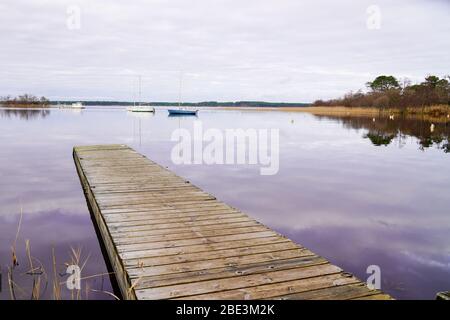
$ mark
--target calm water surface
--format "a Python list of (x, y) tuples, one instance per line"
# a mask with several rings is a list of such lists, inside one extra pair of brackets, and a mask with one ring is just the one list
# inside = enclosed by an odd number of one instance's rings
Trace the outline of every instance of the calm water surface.
[[(127, 144), (231, 205), (243, 210), (258, 220), (321, 255), (362, 279), (367, 279), (366, 268), (370, 265), (379, 265), (382, 272), (382, 289), (397, 298), (433, 299), (437, 291), (450, 290), (450, 148), (448, 144), (450, 123), (438, 123), (430, 134), (430, 123), (425, 121), (354, 118), (318, 117), (304, 113), (225, 111), (202, 110), (197, 118), (168, 118), (166, 110), (158, 109), (156, 115), (127, 113), (123, 108), (91, 107), (81, 112), (68, 110), (22, 111), (0, 110), (0, 263), (3, 276), (3, 285), (0, 299), (10, 299), (6, 274), (12, 260), (11, 248), (14, 244), (22, 209), (23, 216), (16, 243), (18, 264), (13, 273), (17, 298), (29, 299), (33, 281), (24, 243), (29, 240), (34, 268), (42, 265), (47, 273), (41, 276), (41, 298), (53, 298), (52, 284), (55, 270), (58, 281), (65, 281), (65, 264), (71, 261), (71, 248), (81, 251), (81, 260), (86, 263), (82, 271), (82, 277), (95, 276), (83, 282), (82, 298), (109, 299), (113, 297), (102, 291), (113, 292), (108, 272), (72, 159), (73, 145), (119, 143)], [(280, 170), (276, 176), (260, 176), (258, 166), (204, 165), (174, 165), (169, 158), (174, 143), (170, 139), (173, 130), (180, 127), (192, 130), (194, 120), (202, 121), (204, 128), (280, 128)], [(71, 298), (69, 291), (62, 286), (61, 297)], [(56, 260), (55, 268), (52, 262), (53, 252)]]

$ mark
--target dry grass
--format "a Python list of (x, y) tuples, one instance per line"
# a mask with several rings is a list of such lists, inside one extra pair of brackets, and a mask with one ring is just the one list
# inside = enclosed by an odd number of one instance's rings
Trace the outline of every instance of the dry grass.
[(29, 104), (25, 103), (26, 104), (20, 103), (1, 103), (0, 101), (0, 108), (16, 108), (31, 109), (49, 108), (52, 106), (49, 104), (44, 104), (38, 103), (34, 104), (30, 103)]
[[(8, 267), (8, 272), (7, 276), (10, 295), (11, 300), (24, 299), (39, 300), (44, 297), (49, 285), (49, 278), (41, 261), (32, 255), (30, 239), (25, 240), (25, 253), (28, 264), (27, 271), (19, 273), (17, 269), (19, 266), (17, 247), (23, 216), (23, 210), (21, 209), (16, 234), (11, 248), (12, 252), (12, 257), (11, 266)], [(66, 287), (65, 277), (68, 275), (64, 272), (58, 273), (58, 265), (54, 248), (52, 248), (52, 274), (51, 297), (55, 300), (62, 300), (62, 287)], [(121, 299), (109, 291), (103, 290), (97, 290), (92, 288), (88, 280), (100, 277), (109, 276), (110, 272), (97, 274), (79, 278), (85, 281), (85, 289), (83, 295), (81, 289), (70, 290), (70, 298), (74, 300), (89, 299), (89, 292), (99, 292), (118, 300)], [(90, 257), (90, 253), (83, 259), (82, 247), (76, 248), (71, 247), (69, 253), (69, 260), (63, 264), (66, 267), (70, 265), (75, 265), (79, 266), (82, 272), (87, 264)], [(26, 277), (24, 282), (31, 281), (31, 288), (21, 288), (15, 280), (15, 278), (22, 280)]]
[(20, 231), (22, 222), (23, 214), (23, 209), (21, 205), (20, 211), (20, 215), (17, 229), (15, 237), (13, 244), (11, 248), (12, 252), (12, 264), (13, 268), (19, 265), (16, 253), (16, 247), (17, 241)]
[(246, 108), (232, 107), (225, 107), (220, 109), (231, 110), (260, 111), (272, 111), (295, 112), (300, 112), (309, 113), (317, 115), (344, 116), (386, 116), (402, 114), (409, 118), (413, 118), (437, 121), (441, 122), (450, 121), (450, 106), (446, 105), (438, 105), (434, 106), (430, 106), (422, 108), (407, 108), (404, 110), (393, 108), (381, 109), (369, 107), (355, 107), (333, 106), (323, 106), (301, 107), (284, 107), (266, 108), (250, 107)]
[(54, 248), (52, 248), (52, 261), (53, 277), (52, 292), (54, 301), (55, 300), (61, 300), (61, 289), (58, 278), (57, 267), (56, 258), (54, 250)]

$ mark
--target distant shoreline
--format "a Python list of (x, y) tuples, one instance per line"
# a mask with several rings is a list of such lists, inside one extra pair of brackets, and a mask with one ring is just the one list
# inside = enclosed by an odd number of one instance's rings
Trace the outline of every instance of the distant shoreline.
[(410, 118), (423, 118), (428, 120), (445, 121), (450, 121), (450, 105), (437, 105), (435, 106), (429, 106), (422, 108), (407, 108), (403, 109), (397, 108), (385, 108), (385, 109), (370, 107), (355, 107), (333, 106), (318, 106), (302, 107), (298, 108), (294, 107), (287, 108), (283, 107), (267, 108), (236, 108), (232, 107), (222, 108), (220, 109), (233, 110), (264, 111), (277, 111), (310, 113), (316, 115), (346, 117), (344, 116), (361, 117), (373, 117), (404, 116)]
[(180, 103), (171, 101), (139, 102), (121, 101), (83, 101), (81, 100), (77, 101), (51, 101), (49, 105), (70, 104), (79, 102), (86, 106), (131, 106), (137, 104), (144, 106), (174, 107), (176, 106), (187, 107), (247, 107), (252, 108), (257, 107), (261, 108), (282, 107), (290, 108), (295, 107), (299, 108), (311, 106), (311, 103), (305, 103), (275, 102), (253, 101), (218, 102), (216, 101), (188, 102), (184, 102)]
[[(381, 116), (385, 117), (390, 116), (402, 116), (418, 118), (437, 119), (446, 121), (450, 121), (450, 105), (442, 105), (428, 106), (421, 108), (414, 107), (401, 109), (397, 108), (354, 107), (336, 106), (312, 106), (308, 104), (288, 103), (269, 103), (253, 102), (253, 104), (227, 103), (216, 103), (211, 105), (204, 102), (200, 103), (186, 103), (180, 104), (181, 107), (187, 107), (203, 109), (233, 110), (248, 111), (270, 111), (301, 112), (310, 113), (315, 115), (344, 116), (355, 116), (374, 117)], [(51, 102), (44, 105), (36, 104), (26, 104), (4, 105), (0, 104), (0, 108), (9, 109), (43, 109), (56, 108), (59, 103)], [(129, 106), (135, 104), (130, 102), (105, 102), (101, 103), (92, 101), (86, 102), (80, 102), (85, 106), (109, 107), (114, 106)], [(160, 103), (157, 102), (153, 103), (142, 103), (143, 106), (166, 107), (178, 107), (178, 104), (168, 102)], [(69, 102), (64, 102), (64, 104), (69, 104)]]

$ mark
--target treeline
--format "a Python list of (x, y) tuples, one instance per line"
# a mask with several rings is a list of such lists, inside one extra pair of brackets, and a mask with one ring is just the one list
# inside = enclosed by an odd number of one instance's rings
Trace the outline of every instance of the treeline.
[(446, 76), (442, 78), (432, 75), (427, 76), (423, 82), (416, 84), (412, 84), (410, 80), (406, 79), (401, 82), (393, 76), (380, 75), (374, 80), (366, 84), (369, 89), (368, 92), (359, 91), (346, 94), (343, 98), (330, 100), (326, 101), (322, 100), (318, 100), (313, 103), (314, 106), (334, 106), (357, 107), (394, 108), (404, 109), (409, 108), (422, 108), (435, 105), (450, 105), (450, 83), (449, 85), (450, 76)]
[(0, 97), (0, 105), (7, 106), (7, 107), (34, 106), (38, 106), (40, 107), (47, 106), (51, 103), (50, 102), (47, 98), (43, 97), (39, 98), (33, 95), (29, 94), (23, 94), (25, 95), (20, 95), (16, 97), (7, 96), (3, 97)]
[[(258, 101), (247, 101), (227, 102), (207, 101), (202, 102), (187, 102), (181, 103), (180, 106), (187, 107), (305, 107), (311, 105), (306, 103), (277, 103)], [(68, 103), (81, 102), (87, 106), (119, 106), (134, 105), (136, 102), (122, 101), (64, 101), (64, 103)], [(150, 106), (177, 106), (180, 104), (178, 102), (142, 102), (141, 105)], [(61, 103), (56, 101), (52, 101), (51, 104), (56, 104)]]

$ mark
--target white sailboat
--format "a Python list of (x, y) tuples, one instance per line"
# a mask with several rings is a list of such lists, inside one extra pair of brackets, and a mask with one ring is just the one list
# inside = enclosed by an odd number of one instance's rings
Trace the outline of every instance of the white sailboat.
[(142, 106), (141, 103), (141, 78), (140, 74), (138, 78), (139, 80), (139, 101), (137, 107), (136, 105), (127, 108), (127, 111), (134, 112), (155, 112), (155, 110), (153, 107), (149, 106)]
[(57, 106), (58, 108), (63, 109), (76, 109), (78, 110), (85, 109), (85, 108), (81, 102), (74, 102), (76, 103), (68, 104), (64, 104), (58, 103)]
[(75, 102), (77, 103), (72, 103), (72, 104), (71, 108), (76, 109), (83, 109), (85, 108), (81, 102)]

